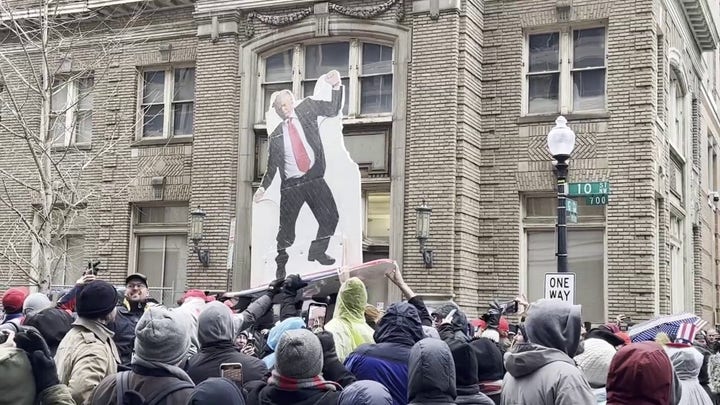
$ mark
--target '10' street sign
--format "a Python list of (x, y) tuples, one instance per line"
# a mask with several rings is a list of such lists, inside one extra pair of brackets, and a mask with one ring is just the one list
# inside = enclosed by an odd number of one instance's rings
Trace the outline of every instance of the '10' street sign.
[(569, 183), (569, 196), (573, 197), (582, 196), (592, 196), (605, 195), (609, 194), (609, 182), (583, 182), (581, 183)]

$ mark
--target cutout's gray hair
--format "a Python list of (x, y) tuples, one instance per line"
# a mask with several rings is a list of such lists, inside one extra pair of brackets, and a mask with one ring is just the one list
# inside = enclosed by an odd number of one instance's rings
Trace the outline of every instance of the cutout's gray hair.
[(281, 96), (286, 95), (290, 96), (293, 100), (294, 99), (294, 95), (291, 90), (286, 89), (282, 89), (284, 90), (279, 91), (274, 100), (273, 105), (274, 108), (277, 109), (279, 105), (279, 101), (281, 97)]

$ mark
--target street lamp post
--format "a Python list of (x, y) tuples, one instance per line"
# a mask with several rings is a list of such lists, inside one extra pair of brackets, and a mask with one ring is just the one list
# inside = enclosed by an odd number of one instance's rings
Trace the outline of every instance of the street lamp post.
[(556, 227), (557, 233), (557, 269), (558, 273), (568, 272), (567, 251), (567, 226), (566, 205), (568, 165), (568, 161), (575, 145), (575, 134), (567, 125), (567, 121), (563, 116), (559, 116), (556, 120), (556, 126), (548, 133), (547, 140), (548, 148), (555, 161), (555, 172), (557, 183), (557, 223)]

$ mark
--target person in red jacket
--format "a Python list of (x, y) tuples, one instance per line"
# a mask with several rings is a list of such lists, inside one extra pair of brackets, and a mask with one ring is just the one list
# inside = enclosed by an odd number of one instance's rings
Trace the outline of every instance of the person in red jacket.
[(625, 346), (618, 351), (611, 362), (607, 382), (607, 405), (666, 405), (671, 403), (673, 374), (670, 360), (664, 349), (655, 342), (641, 342)]

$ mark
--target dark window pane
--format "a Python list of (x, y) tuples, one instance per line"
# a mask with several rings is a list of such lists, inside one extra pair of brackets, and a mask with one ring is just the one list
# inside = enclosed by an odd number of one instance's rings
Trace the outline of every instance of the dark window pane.
[(162, 206), (160, 207), (141, 207), (137, 208), (138, 216), (138, 223), (142, 224), (151, 223), (162, 223), (171, 224), (186, 223), (188, 219), (188, 206)]
[(529, 35), (529, 72), (555, 71), (559, 69), (559, 33), (552, 33), (533, 35)]
[(326, 73), (332, 70), (337, 70), (341, 76), (347, 76), (349, 63), (349, 43), (332, 43), (328, 44), (324, 44), (307, 46), (305, 52), (305, 78), (310, 79), (317, 78)]
[(143, 122), (143, 137), (159, 137), (163, 136), (164, 118), (164, 105), (153, 105), (145, 107)]
[(573, 111), (588, 110), (596, 110), (605, 108), (605, 69), (599, 69), (597, 70), (590, 70), (573, 72)]
[(266, 172), (269, 155), (268, 138), (264, 136), (257, 136), (255, 145), (256, 149), (256, 179), (261, 179)]
[(93, 94), (92, 90), (94, 85), (94, 82), (92, 78), (87, 78), (78, 80), (78, 109), (83, 110), (91, 110), (93, 107)]
[[(303, 97), (311, 97), (314, 93), (314, 88), (317, 82), (316, 80), (312, 81), (307, 81), (303, 82)], [(345, 102), (343, 106), (343, 114), (344, 116), (348, 114), (348, 99), (349, 79), (341, 79), (343, 85), (344, 93), (344, 98)]]
[(193, 135), (193, 111), (194, 103), (190, 102), (191, 103), (176, 103), (173, 105), (174, 123), (173, 122), (174, 135)]
[(361, 114), (372, 114), (383, 113), (392, 111), (392, 89), (393, 75), (363, 77), (361, 80)]
[(156, 71), (152, 72), (144, 72), (143, 103), (146, 104), (163, 103), (164, 95), (164, 91), (165, 71)]
[(344, 138), (345, 146), (354, 162), (358, 163), (360, 166), (369, 167), (370, 170), (387, 170), (387, 158), (388, 154), (386, 136), (385, 132), (375, 134), (347, 135)]
[(288, 50), (268, 57), (265, 62), (265, 82), (292, 81), (293, 49)]
[(195, 82), (195, 68), (184, 68), (180, 69), (176, 69), (174, 76), (175, 81), (174, 84), (174, 101), (190, 101), (194, 100)]
[(392, 54), (393, 48), (391, 47), (375, 44), (363, 43), (362, 64), (362, 75), (385, 74), (392, 73)]
[(556, 112), (558, 109), (559, 75), (558, 72), (551, 74), (545, 74), (528, 76), (528, 92), (529, 96), (528, 105), (528, 113)]
[(605, 28), (594, 28), (585, 30), (577, 30), (573, 31), (573, 55), (574, 57), (573, 68), (600, 67), (605, 66)]

